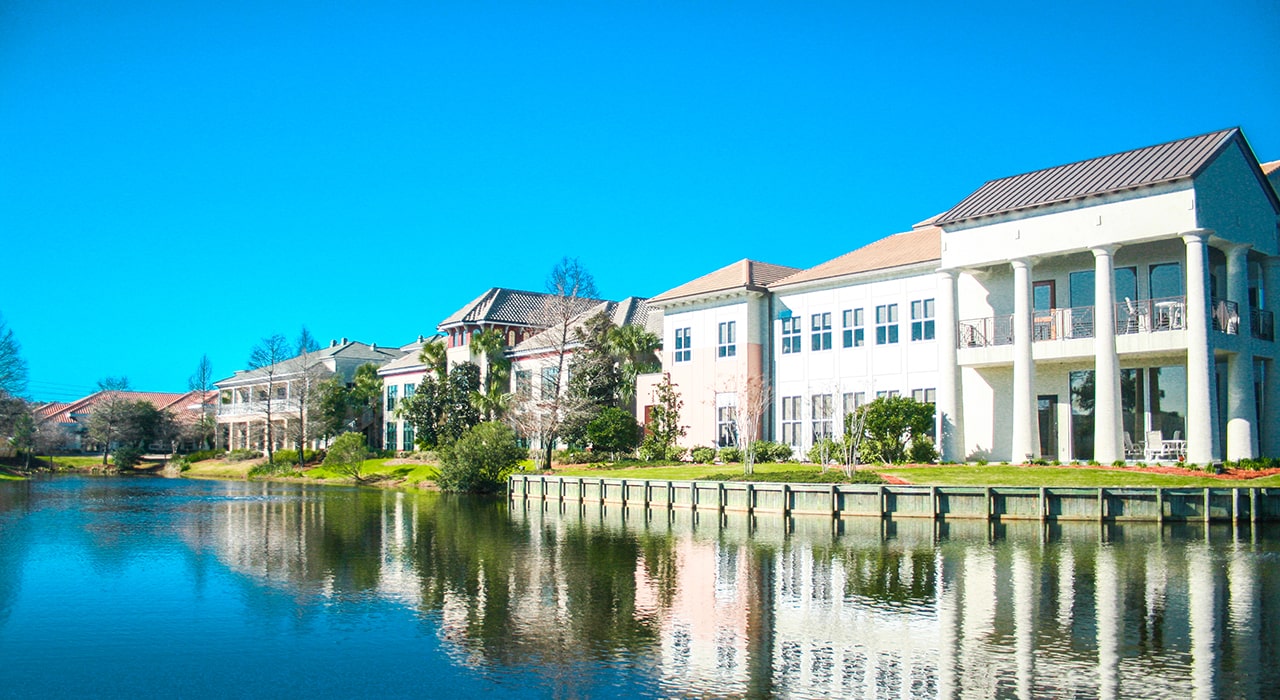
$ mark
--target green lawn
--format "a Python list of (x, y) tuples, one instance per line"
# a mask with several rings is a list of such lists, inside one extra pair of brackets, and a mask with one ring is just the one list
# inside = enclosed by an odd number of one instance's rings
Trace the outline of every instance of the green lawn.
[(192, 465), (190, 469), (182, 473), (182, 477), (195, 478), (224, 479), (243, 479), (247, 477), (248, 472), (258, 461), (252, 460), (233, 462), (229, 462), (217, 460), (205, 460)]
[[(743, 467), (739, 462), (728, 464), (683, 464), (671, 466), (631, 467), (619, 469), (601, 468), (590, 465), (571, 466), (555, 469), (555, 474), (562, 476), (583, 476), (597, 478), (676, 480), (698, 480), (721, 474), (743, 474)], [(798, 463), (765, 463), (755, 465), (754, 470), (757, 475), (778, 472), (810, 471), (819, 472), (818, 466)]]
[[(410, 483), (416, 483), (424, 481), (434, 481), (438, 474), (438, 469), (436, 465), (423, 463), (387, 464), (392, 459), (373, 459), (365, 461), (362, 472), (366, 479), (377, 477), (384, 479), (404, 480)], [(304, 476), (311, 479), (338, 480), (348, 480), (347, 476), (330, 470), (322, 466), (317, 466), (305, 472)]]
[(1035, 486), (1084, 487), (1134, 486), (1155, 487), (1280, 487), (1280, 475), (1243, 480), (1226, 480), (1190, 475), (1172, 475), (1132, 471), (1042, 466), (957, 465), (946, 466), (879, 469), (880, 473), (901, 478), (915, 484), (965, 486)]
[(72, 468), (79, 469), (98, 466), (102, 464), (102, 455), (95, 455), (93, 456), (57, 456), (53, 458), (54, 464), (61, 468)]

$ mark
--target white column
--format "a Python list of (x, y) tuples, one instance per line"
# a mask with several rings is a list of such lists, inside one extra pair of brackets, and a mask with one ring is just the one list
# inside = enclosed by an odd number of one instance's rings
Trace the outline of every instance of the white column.
[(1257, 432), (1254, 425), (1257, 419), (1257, 410), (1254, 383), (1254, 360), (1252, 349), (1251, 322), (1248, 299), (1248, 258), (1249, 244), (1237, 244), (1227, 250), (1227, 265), (1228, 299), (1238, 305), (1239, 320), (1237, 341), (1241, 350), (1229, 358), (1228, 371), (1226, 458), (1233, 461), (1257, 456)]
[[(1263, 425), (1272, 427), (1259, 432), (1261, 455), (1271, 457), (1280, 457), (1280, 430), (1273, 428), (1280, 424), (1280, 358), (1268, 360), (1264, 381), (1263, 406)], [(1280, 311), (1280, 257), (1267, 257), (1263, 264), (1263, 309), (1275, 314)]]
[(1217, 448), (1216, 393), (1213, 389), (1214, 359), (1209, 340), (1209, 330), (1212, 324), (1208, 294), (1207, 240), (1212, 231), (1201, 229), (1182, 235), (1186, 248), (1186, 303), (1187, 319), (1186, 326), (1187, 356), (1187, 458), (1190, 463), (1203, 464), (1211, 462), (1220, 455)]
[(936, 432), (942, 462), (964, 461), (965, 457), (962, 416), (962, 393), (958, 360), (958, 320), (956, 298), (957, 273), (953, 270), (942, 270), (937, 273), (937, 338), (939, 357), (939, 383), (935, 407)]
[(1105, 465), (1124, 458), (1123, 427), (1121, 413), (1119, 366), (1115, 338), (1115, 311), (1114, 272), (1113, 255), (1118, 246), (1104, 246), (1091, 249), (1095, 259), (1095, 401), (1094, 407), (1095, 429), (1095, 460)]
[(1012, 451), (1010, 461), (1016, 463), (1039, 456), (1039, 449), (1036, 398), (1034, 386), (1035, 369), (1032, 348), (1032, 297), (1031, 262), (1025, 258), (1011, 261), (1014, 274), (1013, 355), (1013, 388)]
[(1190, 697), (1198, 699), (1214, 697), (1218, 642), (1216, 602), (1217, 583), (1211, 554), (1207, 547), (1188, 550), (1188, 573), (1187, 580), (1192, 687)]
[(1096, 639), (1098, 651), (1099, 698), (1120, 698), (1120, 644), (1122, 637), (1123, 614), (1120, 594), (1122, 587), (1113, 549), (1109, 547), (1099, 547), (1096, 554), (1095, 567), (1095, 595)]

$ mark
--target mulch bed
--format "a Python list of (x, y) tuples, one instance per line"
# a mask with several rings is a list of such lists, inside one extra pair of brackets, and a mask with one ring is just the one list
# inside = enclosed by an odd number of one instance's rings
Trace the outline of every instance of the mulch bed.
[[(1106, 470), (1126, 472), (1141, 472), (1157, 474), (1204, 477), (1232, 481), (1247, 480), (1280, 474), (1280, 468), (1252, 470), (1225, 468), (1223, 474), (1213, 474), (1200, 469), (1193, 469), (1169, 465), (1128, 466), (1120, 467), (1105, 465), (1065, 464), (1063, 465), (1011, 465), (1015, 466), (1037, 466), (1043, 468), (1085, 469)], [(963, 466), (957, 465), (923, 464), (908, 464), (890, 468), (916, 468), (952, 466)], [(898, 477), (881, 474), (888, 484), (906, 485), (911, 483)]]

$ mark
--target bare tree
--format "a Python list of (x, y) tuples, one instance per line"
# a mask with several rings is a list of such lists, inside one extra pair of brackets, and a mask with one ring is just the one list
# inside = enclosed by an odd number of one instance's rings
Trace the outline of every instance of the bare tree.
[(844, 428), (844, 433), (841, 443), (844, 471), (847, 476), (851, 476), (857, 468), (859, 457), (859, 449), (865, 435), (865, 428), (867, 412), (865, 406), (860, 406), (850, 413), (846, 413), (843, 418)]
[(571, 345), (574, 341), (573, 320), (591, 304), (596, 302), (597, 292), (593, 277), (576, 258), (565, 257), (553, 268), (546, 281), (547, 296), (544, 308), (545, 318), (549, 326), (551, 342), (550, 354), (551, 362), (545, 369), (543, 387), (537, 399), (530, 397), (514, 413), (513, 422), (527, 434), (537, 434), (541, 440), (546, 468), (550, 467), (553, 450), (566, 417), (574, 410), (576, 401), (563, 390)]
[(273, 463), (275, 439), (273, 421), (273, 404), (275, 379), (283, 370), (282, 363), (289, 358), (289, 347), (285, 337), (277, 333), (262, 339), (251, 351), (248, 365), (251, 370), (260, 370), (267, 386), (266, 391), (261, 393), (266, 424), (266, 449), (269, 463)]
[(27, 364), (21, 356), (21, 348), (12, 330), (8, 328), (2, 316), (0, 316), (0, 394), (5, 394), (17, 397), (24, 395), (27, 387)]
[(763, 418), (772, 405), (772, 388), (761, 376), (740, 376), (730, 383), (729, 390), (736, 395), (733, 410), (734, 422), (742, 454), (744, 473), (748, 475), (754, 473), (755, 453), (755, 443), (760, 437)]
[(206, 353), (201, 358), (194, 374), (189, 377), (188, 382), (189, 391), (198, 392), (200, 396), (200, 416), (192, 427), (192, 438), (206, 447), (210, 446), (212, 437), (216, 430), (216, 420), (213, 415), (213, 409), (211, 393), (213, 389), (212, 374), (212, 365)]
[(296, 374), (291, 382), (292, 397), (296, 403), (297, 422), (291, 427), (291, 433), (296, 449), (299, 469), (305, 468), (305, 443), (312, 435), (308, 418), (319, 398), (319, 386), (325, 378), (325, 368), (318, 354), (320, 348), (319, 344), (304, 325), (296, 341)]
[(129, 419), (129, 400), (121, 393), (129, 390), (129, 383), (126, 377), (109, 377), (98, 381), (99, 395), (89, 416), (87, 436), (92, 440), (100, 444), (102, 448), (102, 465), (107, 465), (111, 443), (119, 438)]

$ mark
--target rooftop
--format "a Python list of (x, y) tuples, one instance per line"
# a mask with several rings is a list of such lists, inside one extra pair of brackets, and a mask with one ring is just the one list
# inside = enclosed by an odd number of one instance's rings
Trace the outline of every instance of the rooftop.
[(855, 274), (904, 266), (918, 263), (941, 260), (941, 229), (934, 226), (925, 226), (881, 239), (834, 259), (779, 280), (769, 286), (776, 288), (794, 284), (842, 277)]
[(651, 304), (665, 302), (717, 292), (740, 289), (762, 291), (777, 281), (801, 271), (796, 268), (743, 259), (658, 295), (649, 300)]
[[(437, 326), (440, 330), (460, 324), (501, 324), (543, 327), (549, 326), (554, 313), (549, 308), (550, 300), (557, 298), (551, 294), (494, 287), (490, 289), (448, 317)], [(580, 312), (602, 301), (598, 299), (575, 299), (575, 312)]]

